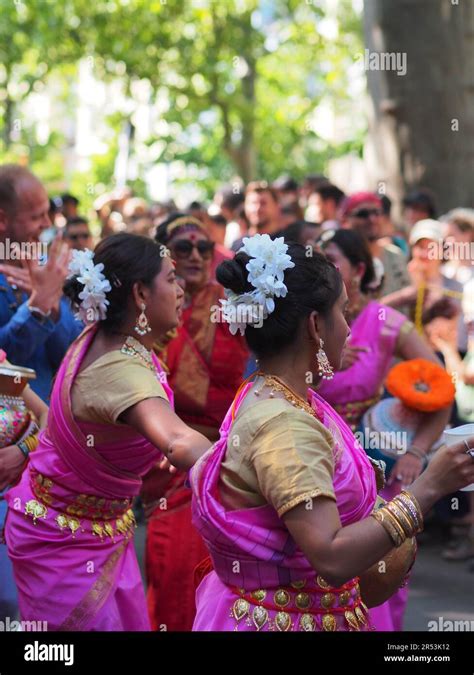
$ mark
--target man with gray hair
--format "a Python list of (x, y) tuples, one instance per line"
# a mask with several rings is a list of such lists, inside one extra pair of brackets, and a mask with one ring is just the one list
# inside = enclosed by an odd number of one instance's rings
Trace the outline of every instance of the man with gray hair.
[(4, 349), (11, 363), (32, 368), (37, 372), (37, 379), (32, 382), (32, 388), (44, 401), (48, 399), (52, 379), (69, 345), (82, 329), (82, 325), (75, 320), (66, 299), (62, 297), (62, 286), (67, 273), (69, 257), (69, 248), (59, 237), (52, 243), (46, 256), (41, 243), (41, 233), (50, 227), (48, 195), (40, 180), (27, 169), (19, 165), (9, 164), (0, 167), (0, 348)]

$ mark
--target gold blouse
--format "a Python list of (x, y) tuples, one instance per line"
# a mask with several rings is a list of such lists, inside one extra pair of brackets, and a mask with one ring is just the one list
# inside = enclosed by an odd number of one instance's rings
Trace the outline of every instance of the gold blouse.
[(143, 400), (156, 397), (168, 400), (165, 390), (160, 382), (158, 373), (154, 372), (139, 358), (133, 357), (116, 349), (101, 356), (76, 376), (72, 389), (71, 397), (72, 411), (75, 417), (83, 421), (98, 423), (120, 424), (118, 417), (128, 408)]
[(229, 434), (226, 455), (221, 468), (219, 489), (221, 499), (226, 507), (233, 510), (242, 508), (257, 507), (267, 503), (271, 504), (280, 516), (304, 501), (321, 495), (336, 500), (333, 485), (334, 462), (333, 455), (333, 439), (329, 431), (315, 418), (281, 398), (274, 398), (260, 401), (248, 407), (237, 416)]

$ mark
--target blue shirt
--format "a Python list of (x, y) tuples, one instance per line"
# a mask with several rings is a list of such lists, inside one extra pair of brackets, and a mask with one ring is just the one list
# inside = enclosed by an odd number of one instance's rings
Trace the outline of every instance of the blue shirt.
[(31, 368), (36, 371), (37, 378), (31, 381), (31, 387), (44, 401), (48, 402), (53, 377), (56, 372), (67, 349), (71, 343), (83, 329), (83, 324), (75, 319), (70, 307), (69, 301), (65, 298), (61, 298), (58, 322), (48, 318), (42, 323), (30, 313), (27, 305), (28, 295), (22, 292), (20, 305), (12, 289), (7, 282), (4, 275), (0, 273), (0, 348), (6, 352), (8, 359), (12, 364)]

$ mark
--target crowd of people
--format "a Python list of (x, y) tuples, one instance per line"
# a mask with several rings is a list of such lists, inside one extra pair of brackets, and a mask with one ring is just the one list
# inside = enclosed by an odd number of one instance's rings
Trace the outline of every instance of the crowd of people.
[[(0, 166), (0, 240), (16, 244), (45, 244), (47, 254), (0, 261), (0, 340), (4, 413), (0, 464), (0, 528), (5, 524), (0, 554), (0, 615), (44, 622), (53, 630), (401, 630), (408, 592), (407, 577), (414, 560), (414, 539), (428, 522), (447, 531), (443, 557), (454, 562), (474, 559), (474, 492), (459, 491), (474, 480), (473, 440), (448, 448), (440, 444), (444, 428), (474, 422), (474, 209), (456, 208), (441, 216), (431, 192), (423, 187), (405, 195), (401, 220), (394, 220), (389, 196), (368, 191), (347, 194), (323, 175), (308, 176), (300, 183), (291, 177), (224, 186), (209, 203), (149, 203), (125, 189), (103, 195), (86, 215), (73, 194), (50, 198), (43, 183), (23, 166)], [(436, 379), (436, 404), (406, 414), (399, 426), (409, 439), (402, 453), (364, 442), (369, 428), (384, 432), (397, 416), (389, 375), (395, 364), (419, 364)], [(133, 543), (133, 532), (139, 512), (146, 518), (146, 589), (142, 584)], [(383, 582), (374, 568), (381, 559), (391, 560)], [(461, 508), (450, 508), (454, 495)]]

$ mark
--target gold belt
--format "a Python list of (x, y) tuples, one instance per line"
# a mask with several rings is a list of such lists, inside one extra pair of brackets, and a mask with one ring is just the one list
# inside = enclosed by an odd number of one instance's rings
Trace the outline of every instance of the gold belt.
[(101, 540), (105, 537), (113, 539), (119, 535), (128, 535), (136, 525), (135, 517), (131, 508), (131, 499), (110, 500), (92, 495), (80, 494), (71, 502), (50, 494), (50, 490), (56, 487), (53, 481), (30, 467), (31, 478), (30, 487), (36, 499), (31, 499), (25, 503), (25, 515), (32, 516), (34, 524), (40, 519), (45, 519), (51, 516), (50, 510), (57, 512), (54, 519), (60, 530), (70, 532), (74, 538), (77, 531), (86, 532), (82, 520), (86, 521), (87, 527), (94, 536), (99, 536)]
[[(350, 631), (358, 631), (363, 627), (370, 627), (368, 608), (361, 599), (359, 586), (357, 578), (338, 588), (332, 588), (321, 576), (317, 576), (315, 586), (310, 585), (307, 580), (293, 582), (288, 586), (271, 589), (259, 589), (248, 593), (243, 588), (231, 588), (238, 597), (232, 605), (230, 615), (235, 621), (234, 631), (238, 631), (239, 622), (245, 619), (246, 625), (260, 631), (265, 627), (271, 631), (277, 630), (283, 632), (294, 630), (309, 632), (321, 629), (325, 631), (337, 631), (338, 627), (337, 616), (341, 617)], [(319, 628), (315, 617), (319, 617), (321, 628)], [(273, 619), (269, 612), (275, 612)]]

